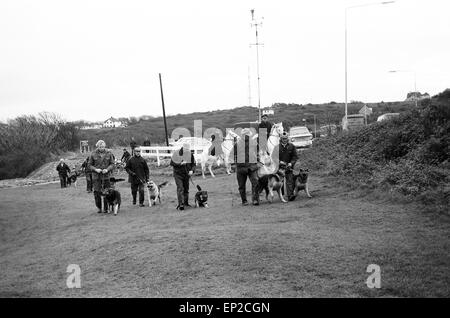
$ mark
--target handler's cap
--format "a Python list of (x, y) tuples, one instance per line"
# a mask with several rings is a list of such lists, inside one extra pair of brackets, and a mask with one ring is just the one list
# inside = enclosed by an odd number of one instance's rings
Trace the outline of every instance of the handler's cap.
[(268, 118), (268, 115), (267, 114), (263, 114), (261, 117), (261, 118), (265, 118), (263, 117)]

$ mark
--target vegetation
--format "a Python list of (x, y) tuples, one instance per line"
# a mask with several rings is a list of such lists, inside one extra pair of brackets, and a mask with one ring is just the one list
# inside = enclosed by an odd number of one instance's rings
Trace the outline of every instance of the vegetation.
[(422, 100), (420, 107), (409, 110), (397, 118), (379, 123), (374, 123), (360, 130), (336, 136), (318, 141), (311, 150), (302, 154), (305, 165), (331, 176), (337, 177), (340, 182), (354, 188), (375, 189), (383, 189), (395, 194), (400, 194), (412, 199), (417, 199), (446, 212), (450, 202), (450, 187), (448, 186), (450, 179), (450, 90), (447, 90), (429, 100)]
[(56, 154), (60, 152), (74, 149), (79, 146), (79, 142), (78, 131), (72, 123), (68, 123), (55, 114), (49, 113), (41, 113), (37, 116), (22, 116), (10, 121), (5, 125), (0, 125), (0, 179), (7, 179), (20, 177), (24, 177), (47, 161), (52, 154)]

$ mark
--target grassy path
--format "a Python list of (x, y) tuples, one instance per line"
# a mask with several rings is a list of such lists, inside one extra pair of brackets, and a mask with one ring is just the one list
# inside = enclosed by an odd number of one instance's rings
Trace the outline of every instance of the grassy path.
[[(210, 209), (189, 209), (181, 213), (175, 210), (175, 186), (171, 177), (158, 177), (156, 181), (171, 180), (163, 194), (163, 205), (150, 208), (132, 206), (128, 183), (121, 183), (119, 187), (123, 198), (122, 211), (117, 217), (96, 214), (92, 195), (84, 192), (85, 182), (81, 180), (78, 188), (60, 189), (58, 184), (0, 190), (0, 296), (41, 297), (320, 297), (345, 297), (450, 296), (450, 224), (448, 218), (421, 212), (417, 206), (369, 201), (329, 185), (323, 178), (311, 177), (312, 200), (302, 194), (296, 201), (283, 204), (277, 200), (272, 204), (264, 203), (258, 207), (241, 207), (238, 195), (235, 174), (231, 176), (220, 175), (215, 179), (195, 179), (210, 195)], [(81, 289), (66, 288), (66, 269), (69, 264), (78, 264), (81, 269)], [(366, 267), (371, 263), (381, 266), (381, 289), (368, 289)]]

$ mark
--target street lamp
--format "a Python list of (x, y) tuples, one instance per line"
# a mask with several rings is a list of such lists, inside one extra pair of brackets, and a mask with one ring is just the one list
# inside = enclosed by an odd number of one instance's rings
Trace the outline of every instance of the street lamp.
[(413, 73), (414, 75), (414, 87), (415, 105), (417, 108), (417, 100), (418, 96), (417, 96), (416, 79), (416, 72), (411, 70), (391, 70), (390, 73), (395, 73), (402, 72)]
[(371, 3), (346, 7), (345, 10), (345, 120), (347, 123), (347, 114), (348, 116), (347, 107), (347, 103), (348, 105), (347, 98), (347, 79), (348, 75), (347, 66), (347, 11), (350, 9), (375, 5), (383, 5), (393, 3), (396, 1), (382, 1), (384, 2)]

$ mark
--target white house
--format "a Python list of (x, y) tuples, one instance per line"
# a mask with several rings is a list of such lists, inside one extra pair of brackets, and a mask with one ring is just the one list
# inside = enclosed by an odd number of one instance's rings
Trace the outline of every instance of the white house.
[(108, 118), (110, 119), (105, 120), (103, 124), (103, 128), (113, 128), (120, 127), (122, 126), (122, 122), (112, 117)]

